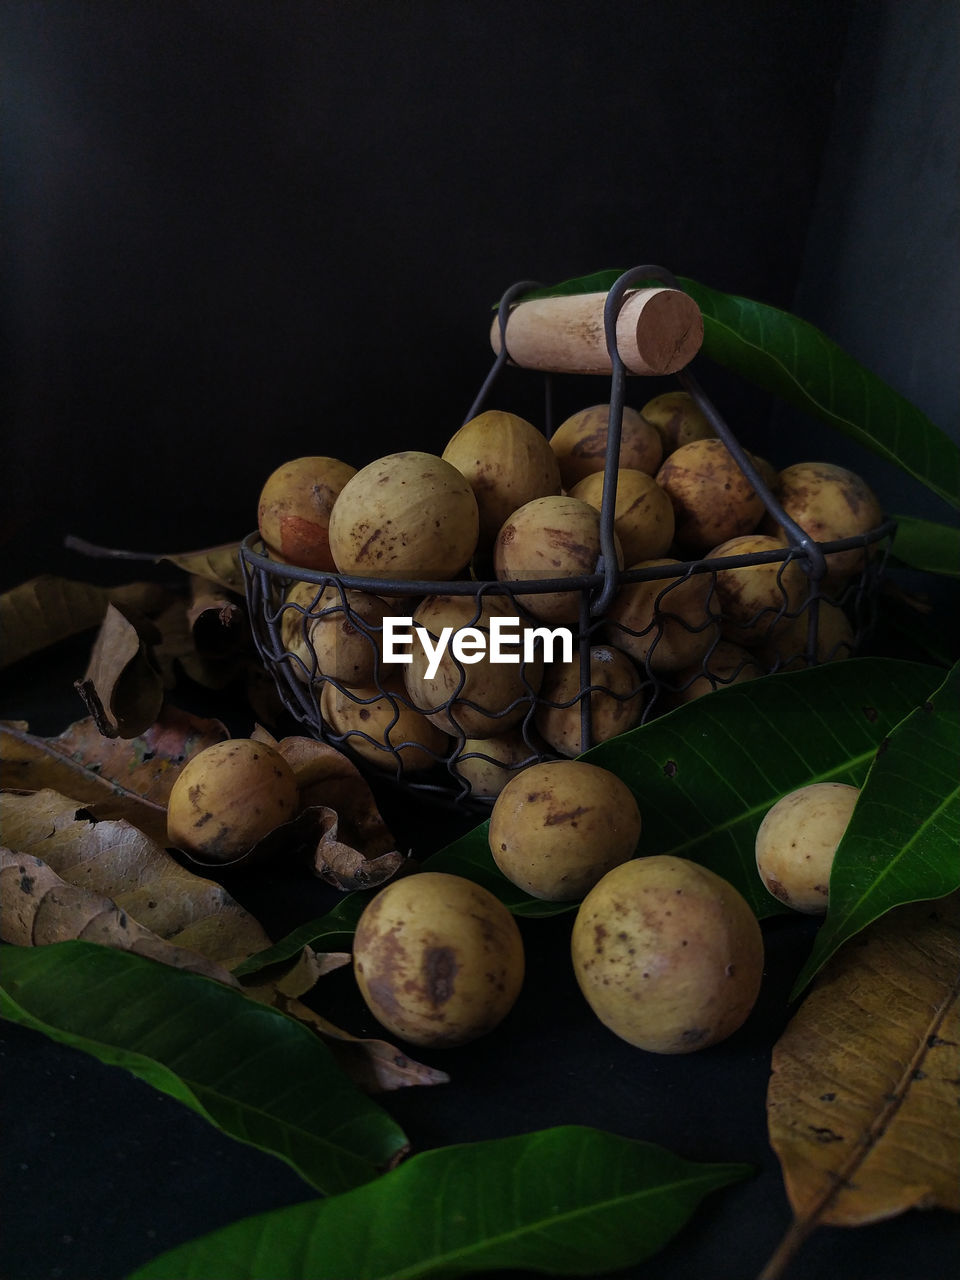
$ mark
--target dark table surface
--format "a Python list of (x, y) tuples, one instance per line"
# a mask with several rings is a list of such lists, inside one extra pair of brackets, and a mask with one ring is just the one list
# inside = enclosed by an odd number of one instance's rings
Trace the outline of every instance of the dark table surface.
[[(570, 913), (547, 920), (521, 922), (529, 967), (523, 991), (511, 1014), (493, 1034), (460, 1049), (414, 1053), (451, 1074), (447, 1086), (405, 1089), (379, 1098), (408, 1134), (414, 1150), (576, 1123), (656, 1142), (691, 1160), (748, 1162), (756, 1169), (751, 1179), (709, 1196), (674, 1241), (647, 1263), (621, 1275), (670, 1280), (742, 1280), (757, 1275), (791, 1220), (778, 1165), (766, 1137), (765, 1103), (771, 1048), (791, 1014), (787, 995), (810, 946), (814, 923), (798, 916), (765, 921), (766, 973), (759, 1001), (745, 1025), (726, 1041), (702, 1052), (672, 1058), (646, 1054), (619, 1040), (596, 1021), (578, 992), (569, 961)], [(254, 1213), (311, 1198), (311, 1190), (281, 1161), (226, 1137), (191, 1111), (128, 1074), (16, 1025), (0, 1023), (3, 1076), (0, 1256), (4, 1280), (117, 1280), (167, 1248)], [(809, 1239), (787, 1272), (787, 1280), (943, 1280), (954, 1275), (960, 1237), (955, 1216), (934, 1209), (855, 1229), (822, 1228)], [(84, 714), (71, 682), (82, 673), (90, 638), (70, 642), (0, 673), (0, 718), (28, 720), (34, 732), (53, 735)], [(275, 937), (328, 909), (336, 893), (304, 871), (235, 874), (224, 881)], [(424, 857), (477, 820), (387, 792), (378, 797), (400, 845)], [(380, 1033), (357, 994), (348, 969), (323, 978), (324, 1013), (357, 1034)], [(223, 718), (235, 734), (250, 732), (249, 714), (239, 701), (186, 685), (174, 695), (178, 706)]]

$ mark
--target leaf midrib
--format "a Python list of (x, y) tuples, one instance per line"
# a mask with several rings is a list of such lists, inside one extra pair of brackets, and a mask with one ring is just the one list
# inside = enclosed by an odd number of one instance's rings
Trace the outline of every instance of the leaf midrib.
[[(721, 1175), (718, 1169), (688, 1178), (598, 1201), (548, 1217), (543, 1217), (454, 1250), (435, 1254), (430, 1259), (399, 1270), (391, 1269), (388, 1280), (414, 1280), (424, 1274), (424, 1265), (435, 1267), (460, 1259), (464, 1259), (523, 1236), (562, 1223), (573, 1222), (584, 1216), (631, 1202), (636, 1203), (652, 1196), (658, 1196), (688, 1189), (693, 1190), (706, 1183), (703, 1194), (717, 1186)], [(379, 1272), (369, 1280), (387, 1280)], [(739, 1166), (719, 1166), (734, 1169)]]

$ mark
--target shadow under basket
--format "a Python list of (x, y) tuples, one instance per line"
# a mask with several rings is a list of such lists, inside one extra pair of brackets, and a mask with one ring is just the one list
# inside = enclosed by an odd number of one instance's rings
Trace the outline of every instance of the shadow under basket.
[[(861, 536), (817, 544), (787, 517), (767, 483), (688, 370), (677, 375), (762, 500), (766, 513), (785, 533), (786, 546), (747, 554), (617, 569), (613, 528), (616, 485), (605, 485), (600, 520), (602, 553), (595, 573), (587, 577), (505, 582), (479, 575), (450, 581), (412, 581), (360, 577), (298, 568), (270, 558), (256, 533), (245, 538), (240, 553), (254, 641), (287, 709), (311, 734), (343, 751), (369, 774), (439, 801), (486, 809), (507, 779), (529, 764), (572, 756), (714, 689), (767, 674), (855, 655), (875, 622), (880, 583), (895, 527), (892, 519)], [(416, 662), (383, 662), (384, 619), (433, 619), (437, 596), (460, 627), (472, 627), (488, 638), (497, 615), (516, 619), (508, 664), (446, 649), (431, 680), (411, 680)], [(605, 475), (616, 471), (623, 417), (625, 370), (617, 351), (616, 324), (623, 298), (638, 280), (674, 281), (662, 268), (641, 267), (625, 274), (609, 292), (604, 313), (612, 371)], [(728, 585), (736, 569), (761, 569), (769, 589), (764, 604), (751, 614), (733, 606)], [(498, 357), (466, 419), (478, 414), (508, 356), (506, 320), (513, 298), (534, 283), (526, 281), (505, 293), (501, 306)], [(563, 656), (555, 627), (536, 616), (536, 597), (563, 592), (571, 652)], [(420, 649), (416, 636), (401, 651), (412, 657)], [(846, 565), (842, 578), (833, 571), (841, 552)]]

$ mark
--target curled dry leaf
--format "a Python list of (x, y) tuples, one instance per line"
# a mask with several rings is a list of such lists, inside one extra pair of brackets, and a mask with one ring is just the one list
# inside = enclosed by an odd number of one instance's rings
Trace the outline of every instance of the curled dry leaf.
[[(71, 799), (49, 790), (26, 794), (0, 792), (0, 813), (5, 843), (17, 853), (39, 857), (68, 884), (108, 898), (134, 920), (163, 939), (230, 968), (269, 943), (269, 937), (255, 918), (238, 904), (219, 883), (197, 876), (179, 864), (159, 845), (125, 821), (95, 821)], [(6, 914), (6, 902), (0, 908)]]
[(134, 738), (155, 723), (162, 707), (164, 694), (162, 677), (150, 651), (150, 645), (161, 637), (153, 624), (143, 619), (136, 620), (110, 602), (106, 609), (85, 675), (75, 684), (100, 733), (107, 737)]
[(189, 596), (175, 599), (156, 621), (162, 637), (155, 651), (167, 689), (175, 686), (178, 668), (190, 679), (205, 688), (222, 689), (239, 677), (253, 656), (245, 609), (229, 591), (200, 577), (192, 576), (188, 583)]
[(328, 1044), (341, 1067), (359, 1087), (368, 1092), (385, 1092), (416, 1085), (434, 1085), (448, 1083), (450, 1078), (447, 1073), (416, 1061), (389, 1043), (379, 1039), (356, 1037), (336, 1026), (296, 999), (285, 997), (276, 1002), (283, 1011), (312, 1027)]
[(395, 841), (380, 813), (370, 787), (357, 768), (345, 755), (329, 745), (306, 737), (290, 736), (275, 744), (292, 768), (298, 783), (302, 807), (319, 806), (333, 809), (339, 818), (339, 838), (371, 859), (395, 850)]
[(232, 986), (239, 985), (227, 969), (195, 952), (170, 943), (137, 922), (108, 897), (93, 890), (68, 883), (42, 860), (31, 855), (0, 848), (0, 886), (3, 906), (0, 910), (0, 936), (5, 941), (20, 946), (40, 946), (68, 940), (89, 941), (146, 956), (173, 967), (191, 971)]
[(958, 1088), (960, 1081), (960, 1038), (957, 1017), (960, 965), (960, 899), (956, 894), (944, 899), (903, 907), (885, 917), (835, 955), (774, 1049), (767, 1104), (770, 1140), (780, 1160), (795, 1221), (762, 1275), (762, 1280), (778, 1278), (806, 1236), (819, 1225), (858, 1225), (893, 1216), (909, 1208), (938, 1206), (960, 1212)]
[(202, 749), (229, 736), (226, 727), (218, 720), (196, 718), (167, 704), (154, 724), (132, 740), (103, 738), (92, 719), (79, 720), (57, 737), (47, 738), (31, 735), (24, 724), (0, 721), (0, 758), (5, 786), (12, 789), (31, 790), (53, 789), (83, 804), (97, 818), (125, 819), (159, 843), (166, 843), (166, 806), (171, 788), (184, 762)]
[(124, 609), (131, 609), (147, 617), (157, 616), (170, 600), (171, 593), (160, 584), (136, 582), (108, 588), (52, 575), (42, 575), (0, 595), (0, 634), (4, 638), (0, 666), (6, 666), (42, 650), (59, 641), (100, 625), (110, 602)]

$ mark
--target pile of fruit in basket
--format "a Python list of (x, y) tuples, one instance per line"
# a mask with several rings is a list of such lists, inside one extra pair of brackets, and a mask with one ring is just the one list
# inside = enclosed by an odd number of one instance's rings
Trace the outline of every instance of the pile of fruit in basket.
[[(441, 456), (409, 450), (379, 458), (359, 470), (330, 457), (301, 457), (277, 469), (262, 487), (258, 524), (266, 555), (289, 568), (278, 609), (285, 671), (315, 693), (325, 732), (371, 765), (407, 776), (446, 762), (477, 796), (495, 796), (517, 768), (544, 758), (581, 753), (581, 699), (589, 697), (592, 741), (599, 742), (638, 725), (655, 698), (657, 713), (725, 685), (805, 662), (811, 582), (787, 537), (687, 391), (670, 391), (623, 413), (618, 471), (605, 474), (609, 405), (590, 406), (564, 421), (549, 439), (531, 423), (505, 410), (478, 413), (452, 436)], [(778, 472), (763, 459), (749, 456), (783, 511), (819, 544), (867, 534), (882, 522), (880, 503), (860, 476), (829, 462), (803, 462)], [(846, 585), (862, 573), (870, 548), (860, 546), (826, 556), (826, 576), (818, 586), (817, 661), (851, 654), (855, 635), (841, 602)], [(596, 574), (601, 552), (600, 513), (604, 487), (615, 481), (614, 535), (621, 580), (606, 614), (580, 633), (582, 591), (562, 584)], [(568, 628), (574, 648), (544, 643), (544, 631)], [(494, 652), (493, 637), (510, 639), (516, 657)], [(704, 560), (722, 562), (709, 572), (699, 570)]]

